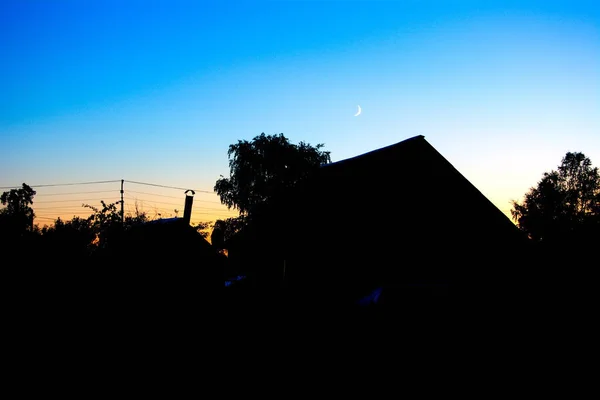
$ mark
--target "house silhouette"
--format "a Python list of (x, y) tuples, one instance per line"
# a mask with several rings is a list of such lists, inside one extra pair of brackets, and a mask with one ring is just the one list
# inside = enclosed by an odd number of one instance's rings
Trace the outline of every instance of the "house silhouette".
[(501, 292), (517, 281), (524, 268), (521, 262), (529, 241), (517, 227), (422, 136), (415, 136), (404, 141), (351, 158), (322, 166), (310, 177), (274, 202), (263, 214), (265, 224), (255, 232), (255, 247), (261, 247), (262, 254), (268, 254), (268, 262), (263, 261), (257, 272), (263, 282), (282, 281), (288, 291), (305, 300), (321, 304), (353, 304), (377, 290), (384, 288), (383, 297), (391, 303), (393, 298), (404, 299), (407, 294), (443, 294), (456, 293), (484, 295)]
[(102, 308), (110, 310), (112, 320), (131, 327), (152, 324), (160, 324), (160, 329), (170, 329), (183, 324), (195, 323), (206, 317), (208, 310), (218, 309), (223, 283), (224, 256), (220, 255), (189, 221), (185, 214), (184, 217), (153, 220), (134, 224), (124, 231), (105, 260), (103, 268), (99, 268), (94, 280), (96, 287), (102, 288), (101, 303)]

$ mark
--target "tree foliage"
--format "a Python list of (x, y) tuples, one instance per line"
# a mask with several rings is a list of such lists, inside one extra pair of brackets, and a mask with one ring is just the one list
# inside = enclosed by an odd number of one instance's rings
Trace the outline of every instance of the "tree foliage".
[(590, 159), (580, 152), (567, 152), (558, 169), (544, 173), (537, 186), (530, 189), (525, 195), (523, 202), (513, 201), (512, 217), (517, 223), (520, 229), (527, 233), (532, 240), (540, 242), (559, 242), (591, 235), (596, 235), (600, 226), (600, 175), (597, 167), (593, 167)]
[(227, 241), (240, 231), (245, 224), (245, 220), (243, 216), (238, 217), (233, 217), (222, 220), (217, 220), (214, 224), (213, 229), (211, 235), (211, 244), (219, 249), (223, 249)]
[(213, 225), (212, 222), (204, 221), (205, 222), (201, 221), (196, 224), (191, 226), (205, 239), (209, 236), (209, 231)]
[(71, 220), (63, 221), (60, 217), (56, 219), (53, 225), (43, 227), (40, 232), (43, 239), (42, 243), (47, 246), (46, 252), (60, 255), (58, 256), (75, 258), (88, 256), (93, 249), (93, 242), (96, 237), (96, 233), (93, 228), (90, 219), (78, 217), (74, 216)]
[(33, 226), (34, 211), (31, 207), (36, 191), (32, 189), (29, 185), (23, 183), (21, 188), (3, 192), (0, 198), (0, 202), (6, 207), (0, 210), (0, 222), (3, 232), (18, 236), (23, 234), (28, 231), (32, 230)]
[(122, 217), (120, 211), (117, 210), (117, 202), (113, 203), (106, 203), (103, 199), (101, 202), (102, 207), (97, 207), (87, 204), (83, 204), (83, 207), (90, 208), (93, 212), (88, 218), (89, 223), (96, 234), (98, 247), (102, 248), (106, 246), (110, 239), (117, 236), (122, 227)]
[(250, 216), (257, 206), (263, 205), (287, 188), (294, 186), (314, 169), (324, 164), (331, 162), (329, 151), (322, 151), (324, 144), (318, 144), (314, 146), (304, 142), (293, 144), (282, 133), (277, 135), (267, 135), (263, 133), (250, 141), (240, 140), (236, 143), (229, 146), (228, 153), (230, 173), (230, 178), (222, 177), (218, 179), (214, 187), (215, 192), (220, 196), (221, 202), (229, 208), (238, 209), (241, 215)]
[(121, 202), (107, 203), (101, 199), (101, 207), (97, 207), (87, 204), (83, 204), (83, 207), (90, 208), (93, 212), (88, 218), (89, 223), (96, 235), (96, 243), (97, 247), (102, 248), (106, 247), (109, 242), (119, 240), (120, 234), (135, 225), (146, 222), (150, 220), (146, 213), (139, 211), (136, 204), (136, 209), (134, 215), (128, 214), (123, 216), (117, 206)]

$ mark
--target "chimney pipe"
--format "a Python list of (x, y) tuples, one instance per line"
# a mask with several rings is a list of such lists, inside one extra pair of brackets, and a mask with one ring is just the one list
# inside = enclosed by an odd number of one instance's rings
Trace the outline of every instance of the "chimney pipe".
[[(185, 203), (184, 213), (183, 217), (185, 224), (189, 225), (190, 223), (191, 215), (192, 211), (193, 197), (196, 193), (192, 190), (186, 190), (185, 193), (186, 194)], [(191, 192), (191, 195), (188, 195), (188, 192)]]

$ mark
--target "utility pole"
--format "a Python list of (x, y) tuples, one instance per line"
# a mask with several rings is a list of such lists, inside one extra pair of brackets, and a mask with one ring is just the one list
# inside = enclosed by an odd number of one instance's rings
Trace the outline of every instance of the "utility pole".
[(120, 191), (121, 199), (121, 214), (122, 224), (124, 224), (124, 191), (123, 187), (124, 185), (124, 181), (122, 178), (121, 183), (121, 187)]

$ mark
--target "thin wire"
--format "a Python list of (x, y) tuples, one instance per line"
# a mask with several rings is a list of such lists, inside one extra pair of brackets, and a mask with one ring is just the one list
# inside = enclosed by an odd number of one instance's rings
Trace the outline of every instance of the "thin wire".
[(56, 200), (40, 201), (36, 201), (35, 204), (46, 203), (53, 203), (66, 202), (85, 201), (90, 201), (103, 200), (100, 198), (96, 198), (92, 199), (82, 199), (64, 200)]
[[(148, 213), (148, 212), (165, 211), (170, 213), (174, 213), (174, 209), (171, 208), (157, 207), (148, 206), (149, 211), (147, 210), (139, 210), (139, 212), (143, 212)], [(178, 210), (179, 212), (182, 210)]]
[[(161, 197), (177, 199), (181, 199), (181, 196), (176, 196), (162, 195), (154, 193), (143, 192), (130, 190), (125, 190), (126, 193), (133, 193), (142, 194)], [(221, 202), (219, 201), (213, 201), (197, 199), (195, 197), (194, 202), (194, 203), (199, 202), (212, 203), (217, 204), (221, 204)]]
[[(89, 209), (89, 207), (86, 207), (82, 204), (80, 205), (56, 206), (31, 207), (35, 210), (48, 210), (61, 209), (70, 208)], [(121, 201), (116, 201), (113, 203), (117, 204)], [(107, 203), (107, 205), (112, 203)]]
[(87, 207), (79, 206), (71, 205), (73, 206), (65, 206), (45, 207), (34, 207), (34, 211), (50, 211), (60, 209), (87, 209)]
[(214, 214), (216, 213), (206, 212), (193, 212), (193, 214), (207, 214), (216, 216), (225, 217), (234, 217), (234, 215)]
[(60, 193), (38, 193), (37, 192), (36, 197), (45, 196), (50, 196), (71, 195), (85, 194), (102, 193), (114, 193), (115, 191), (116, 190), (111, 190), (109, 191), (94, 191), (80, 192)]
[[(157, 207), (147, 206), (146, 209), (140, 210), (140, 212), (147, 213), (157, 213), (159, 212), (165, 214), (175, 214), (174, 209), (161, 207)], [(214, 210), (217, 212), (204, 212), (192, 211), (192, 215), (199, 214), (204, 214), (213, 215), (221, 217), (234, 217), (238, 215), (234, 214), (227, 214), (223, 212), (225, 210)], [(184, 210), (178, 210), (178, 213), (181, 214)], [(206, 210), (204, 207), (202, 210)]]
[(126, 193), (134, 193), (150, 195), (156, 196), (169, 198), (180, 199), (183, 197), (181, 196), (173, 196), (163, 195), (152, 193), (135, 191), (131, 190), (126, 190)]
[(127, 199), (134, 201), (149, 203), (166, 204), (166, 205), (181, 206), (185, 204), (183, 203), (173, 203), (165, 202), (136, 198), (128, 196), (123, 196)]
[(227, 209), (215, 208), (201, 207), (202, 210), (222, 211), (223, 212), (231, 212), (235, 214), (238, 214), (234, 211), (231, 211)]
[[(66, 186), (83, 185), (96, 184), (113, 183), (120, 182), (120, 180), (112, 180), (110, 181), (99, 181), (87, 182), (71, 183), (55, 184), (33, 185), (27, 185), (33, 188), (47, 187)], [(10, 187), (0, 187), (0, 189), (18, 189), (23, 187), (21, 186), (14, 186)]]
[[(125, 196), (125, 198), (133, 201), (140, 202), (148, 204), (148, 203), (157, 204), (163, 204), (176, 206), (180, 206), (183, 204), (181, 203), (174, 203), (157, 201), (144, 199), (136, 198), (128, 196)], [(201, 209), (208, 210), (212, 210), (219, 211), (228, 212), (229, 210), (225, 208), (215, 208), (201, 207)]]
[[(63, 216), (72, 213), (62, 212), (64, 213), (52, 214), (46, 214), (38, 215), (36, 212), (35, 217), (36, 218), (55, 219), (62, 215)], [(86, 217), (91, 215), (91, 213), (76, 213), (71, 215), (72, 217), (77, 216), (86, 216)]]
[(58, 218), (49, 217), (41, 216), (37, 216), (36, 214), (35, 219), (40, 219), (53, 220), (53, 221), (57, 219)]
[(195, 192), (207, 193), (212, 194), (217, 194), (213, 191), (201, 190), (186, 188), (176, 187), (157, 184), (147, 183), (142, 182), (130, 181), (126, 180), (125, 182), (142, 185), (152, 186), (166, 188), (186, 191), (187, 190), (192, 190)]
[[(35, 188), (48, 187), (65, 186), (84, 185), (95, 184), (114, 183), (121, 182), (121, 180), (108, 180), (106, 181), (94, 181), (73, 183), (51, 184), (33, 185), (29, 185), (30, 187)], [(192, 190), (196, 192), (212, 194), (217, 194), (213, 191), (194, 189), (177, 187), (136, 181), (122, 180), (125, 182), (142, 185), (166, 188), (180, 190)], [(0, 189), (18, 189), (23, 186), (7, 186), (5, 187), (0, 187)]]
[[(149, 200), (132, 198), (128, 196), (125, 196), (125, 198), (131, 200), (142, 203), (142, 204), (139, 205), (143, 208), (145, 206), (152, 207), (152, 205), (157, 204), (162, 204), (171, 205), (179, 207), (181, 206), (181, 204), (169, 203), (168, 202), (152, 201)], [(235, 211), (231, 211), (225, 208), (200, 207), (201, 210), (205, 210), (218, 211), (225, 213), (232, 212), (234, 216), (236, 213)], [(167, 209), (165, 208), (158, 208), (161, 209)]]
[[(169, 208), (159, 207), (150, 207), (149, 205), (148, 210), (139, 211), (147, 214), (154, 213), (171, 214), (175, 214), (174, 210)], [(192, 216), (197, 214), (201, 214), (212, 215), (218, 217), (235, 217), (239, 215), (234, 214), (227, 214), (220, 212), (210, 212), (192, 211)], [(178, 210), (178, 213), (181, 214), (183, 210)]]

